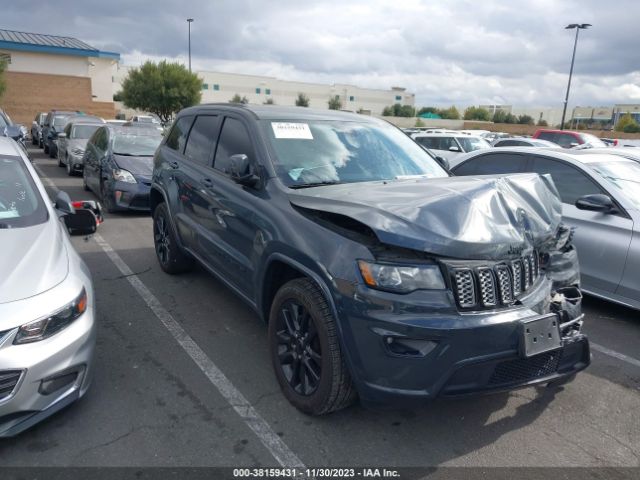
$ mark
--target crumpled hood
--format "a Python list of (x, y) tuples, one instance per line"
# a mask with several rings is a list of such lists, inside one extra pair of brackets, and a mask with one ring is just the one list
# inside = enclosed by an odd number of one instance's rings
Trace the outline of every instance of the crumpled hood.
[(561, 220), (561, 203), (550, 177), (531, 173), (505, 176), (455, 177), (434, 179), (401, 179), (384, 182), (354, 183), (295, 190), (288, 195), (292, 204), (299, 207), (343, 215), (354, 219), (370, 227), (382, 243), (427, 252), (435, 255), (465, 259), (501, 259), (518, 257), (525, 248), (538, 247), (553, 240)]
[(68, 273), (68, 256), (63, 236), (65, 234), (59, 226), (57, 218), (42, 224), (26, 228), (0, 229), (0, 245), (2, 245), (2, 255), (0, 255), (0, 304), (20, 300), (40, 294), (54, 287), (64, 280)]
[(153, 156), (130, 156), (113, 154), (114, 159), (119, 168), (126, 170), (135, 175), (146, 177), (151, 177), (153, 172)]

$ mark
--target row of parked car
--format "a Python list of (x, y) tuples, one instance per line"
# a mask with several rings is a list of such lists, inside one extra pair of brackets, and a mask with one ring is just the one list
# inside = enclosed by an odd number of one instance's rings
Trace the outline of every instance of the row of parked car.
[(84, 189), (95, 193), (109, 213), (121, 210), (148, 210), (151, 181), (153, 155), (162, 138), (163, 129), (154, 117), (143, 115), (134, 116), (131, 120), (108, 120), (74, 111), (54, 110), (37, 114), (32, 124), (32, 144), (39, 146), (52, 158), (56, 158), (59, 166), (65, 168), (69, 176), (82, 174)]

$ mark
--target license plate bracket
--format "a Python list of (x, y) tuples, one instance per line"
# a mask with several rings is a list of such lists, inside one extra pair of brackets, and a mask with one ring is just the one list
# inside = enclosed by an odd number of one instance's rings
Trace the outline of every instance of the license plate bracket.
[(527, 358), (542, 353), (561, 348), (562, 342), (559, 325), (560, 325), (558, 314), (553, 313), (529, 318), (520, 322), (520, 352), (522, 356)]

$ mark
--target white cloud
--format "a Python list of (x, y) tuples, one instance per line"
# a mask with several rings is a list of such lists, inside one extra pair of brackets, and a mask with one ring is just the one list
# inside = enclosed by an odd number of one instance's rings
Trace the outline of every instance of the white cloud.
[(472, 0), (355, 0), (293, 1), (237, 0), (231, 3), (194, 0), (184, 4), (171, 1), (142, 2), (86, 0), (81, 11), (69, 0), (60, 0), (53, 6), (42, 6), (35, 0), (27, 0), (23, 10), (34, 12), (26, 17), (16, 10), (2, 13), (5, 28), (75, 36), (97, 46), (122, 52), (127, 63), (138, 63), (144, 59), (174, 58), (186, 63), (187, 31), (186, 16), (195, 17), (192, 27), (193, 64), (195, 68), (274, 76), (292, 80), (352, 84), (383, 89), (398, 84), (416, 93), (417, 104), (459, 105), (495, 102), (517, 105), (561, 105), (564, 97), (574, 32), (562, 28), (568, 23), (594, 23), (594, 28), (581, 32), (570, 104), (610, 104), (640, 100), (640, 53), (635, 44), (640, 5), (636, 0), (622, 0), (604, 5), (599, 0), (534, 0), (526, 1)]

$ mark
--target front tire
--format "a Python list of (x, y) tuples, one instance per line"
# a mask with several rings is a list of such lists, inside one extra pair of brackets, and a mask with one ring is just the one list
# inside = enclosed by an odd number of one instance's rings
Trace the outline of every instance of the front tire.
[(170, 215), (167, 207), (165, 203), (161, 203), (156, 208), (153, 214), (153, 228), (155, 252), (159, 263), (163, 271), (170, 274), (176, 274), (188, 271), (193, 268), (194, 261), (181, 250), (177, 242), (176, 235), (170, 222)]
[(288, 282), (278, 290), (271, 306), (269, 322), (269, 340), (271, 357), (276, 376), (285, 397), (298, 409), (305, 413), (313, 415), (322, 415), (342, 409), (354, 403), (357, 396), (351, 377), (342, 354), (338, 336), (336, 320), (324, 295), (316, 283), (307, 278), (299, 278)]
[(64, 167), (66, 166), (62, 163), (61, 158), (60, 152), (59, 150), (57, 154), (58, 162), (58, 166), (60, 167)]
[(45, 154), (49, 154), (49, 148), (46, 142), (44, 142), (44, 147), (43, 145), (44, 151)]
[(74, 172), (72, 168), (71, 163), (67, 155), (66, 161), (67, 161), (66, 165), (66, 169), (67, 175), (71, 177), (72, 176), (74, 175)]

